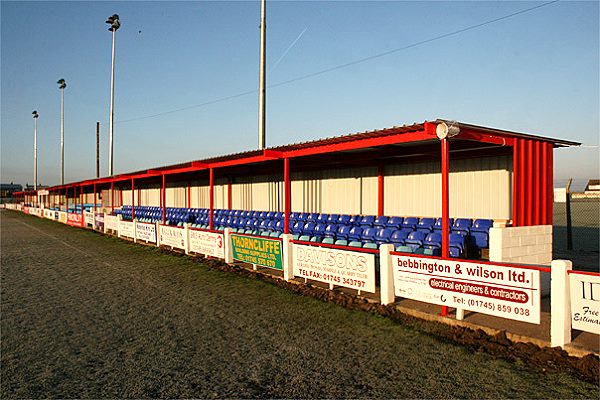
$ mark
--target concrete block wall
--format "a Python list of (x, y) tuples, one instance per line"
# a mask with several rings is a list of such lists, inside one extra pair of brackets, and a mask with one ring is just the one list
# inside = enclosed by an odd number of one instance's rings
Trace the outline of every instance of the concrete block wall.
[[(550, 266), (552, 259), (552, 225), (536, 225), (538, 226), (516, 227), (491, 227), (489, 234), (489, 260), (493, 262), (498, 262), (517, 263), (544, 266)], [(541, 273), (541, 282), (542, 296), (547, 296), (550, 292), (550, 273)]]
[(540, 265), (550, 265), (552, 258), (552, 225), (537, 225), (539, 226), (517, 227), (491, 227), (489, 235), (489, 261), (518, 263)]

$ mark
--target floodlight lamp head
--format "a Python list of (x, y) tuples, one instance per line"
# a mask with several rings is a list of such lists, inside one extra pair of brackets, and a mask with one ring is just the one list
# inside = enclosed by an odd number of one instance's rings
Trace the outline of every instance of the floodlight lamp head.
[(65, 89), (67, 85), (66, 84), (65, 80), (61, 78), (57, 82), (58, 85), (59, 83), (59, 89)]
[(437, 124), (436, 133), (437, 137), (441, 140), (448, 138), (451, 138), (456, 136), (460, 133), (460, 129), (459, 124), (455, 121), (443, 121)]
[(34, 118), (38, 118), (39, 116), (37, 111), (35, 109), (32, 113), (32, 117)]
[(111, 25), (109, 29), (107, 30), (111, 31), (115, 31), (120, 28), (120, 23), (118, 14), (114, 14), (108, 18), (106, 22), (106, 23)]

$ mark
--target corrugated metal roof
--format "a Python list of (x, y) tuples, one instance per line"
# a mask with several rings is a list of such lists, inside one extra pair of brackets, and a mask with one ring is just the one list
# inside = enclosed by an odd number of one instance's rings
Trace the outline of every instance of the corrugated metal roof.
[[(423, 131), (425, 128), (425, 125), (431, 121), (425, 121), (421, 123), (414, 123), (410, 125), (396, 126), (377, 130), (361, 132), (302, 142), (272, 147), (265, 149), (276, 152), (286, 152), (303, 149), (314, 148), (343, 143), (358, 141), (366, 139), (378, 138), (405, 133)], [(159, 171), (166, 171), (193, 167), (193, 163), (202, 164), (211, 164), (234, 160), (240, 160), (251, 157), (260, 156), (264, 154), (263, 150), (250, 150), (248, 151), (235, 153), (158, 167), (154, 167), (144, 170), (116, 175), (115, 178), (124, 178), (133, 176), (146, 174), (148, 170)], [(509, 137), (524, 138), (545, 141), (553, 143), (557, 147), (577, 146), (581, 143), (540, 136), (531, 135), (522, 133), (491, 128), (443, 119), (437, 119), (431, 123), (449, 122), (456, 123), (462, 128), (486, 134), (503, 137)], [(75, 182), (64, 186), (75, 185), (82, 182)]]

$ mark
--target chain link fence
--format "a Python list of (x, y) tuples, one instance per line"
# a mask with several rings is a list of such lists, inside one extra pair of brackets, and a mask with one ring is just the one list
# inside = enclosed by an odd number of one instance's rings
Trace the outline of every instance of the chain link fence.
[(554, 202), (553, 238), (554, 259), (561, 258), (572, 260), (574, 264), (575, 269), (596, 272), (600, 272), (599, 260), (600, 244), (600, 197), (587, 193), (570, 193), (567, 190), (565, 202)]

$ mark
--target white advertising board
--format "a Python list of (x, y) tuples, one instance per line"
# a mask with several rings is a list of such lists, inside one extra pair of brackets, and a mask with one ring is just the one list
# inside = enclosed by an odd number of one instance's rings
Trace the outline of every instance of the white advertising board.
[(597, 334), (600, 334), (600, 275), (595, 275), (572, 273), (569, 274), (570, 286), (570, 296), (571, 310), (572, 328)]
[(376, 291), (375, 262), (375, 255), (367, 253), (349, 251), (323, 247), (311, 246), (294, 244), (292, 252), (293, 256), (293, 270), (294, 276), (296, 276), (336, 285), (373, 293)]
[(159, 240), (159, 245), (165, 245), (170, 246), (176, 248), (185, 249), (185, 230), (186, 229), (182, 228), (160, 225)]
[(125, 237), (134, 238), (134, 223), (131, 221), (126, 221), (120, 220), (118, 226), (119, 232), (119, 236)]
[(94, 226), (94, 213), (92, 212), (84, 211), (84, 224), (87, 225)]
[(201, 230), (189, 229), (189, 251), (223, 259), (225, 258), (224, 245), (224, 235), (222, 234)]
[(104, 222), (105, 226), (107, 230), (110, 230), (117, 231), (118, 227), (119, 220), (117, 216), (107, 215), (105, 213)]
[(418, 256), (392, 254), (395, 294), (396, 296), (488, 314), (504, 318), (539, 324), (541, 308), (540, 275), (539, 270), (506, 265), (499, 265), (486, 263), (466, 262), (459, 260), (447, 260)]
[(44, 217), (48, 219), (54, 219), (54, 211), (46, 209), (44, 211)]
[(157, 242), (156, 225), (157, 224), (151, 223), (136, 222), (136, 236), (137, 240), (142, 240), (146, 242), (150, 242), (155, 243)]

